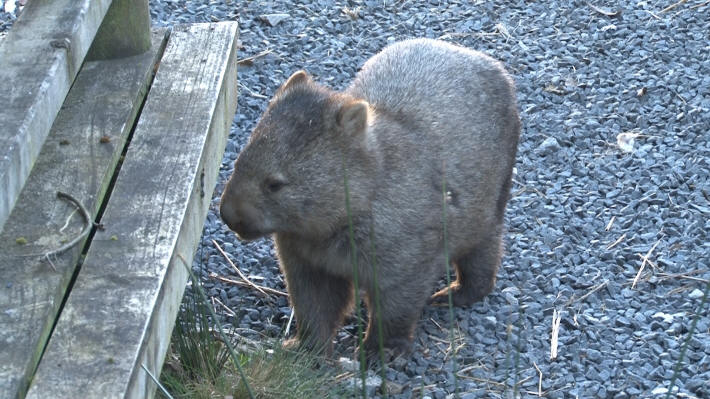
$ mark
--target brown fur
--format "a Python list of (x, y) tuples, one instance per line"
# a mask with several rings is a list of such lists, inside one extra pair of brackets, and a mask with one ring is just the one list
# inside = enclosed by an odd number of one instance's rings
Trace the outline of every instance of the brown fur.
[[(503, 215), (508, 198), (520, 127), (513, 82), (498, 62), (478, 52), (428, 39), (416, 39), (393, 44), (368, 61), (345, 92), (335, 92), (313, 82), (305, 72), (297, 72), (278, 90), (236, 162), (234, 172), (224, 191), (221, 204), (222, 219), (244, 240), (272, 234), (298, 324), (297, 343), (328, 350), (335, 333), (352, 306), (354, 289), (345, 187), (346, 180), (357, 252), (359, 283), (366, 293), (370, 319), (365, 342), (367, 350), (377, 349), (377, 325), (382, 324), (385, 346), (401, 353), (409, 348), (416, 320), (445, 269), (442, 212), (445, 197), (448, 250), (458, 277), (451, 287), (455, 306), (466, 306), (480, 300), (493, 289), (502, 251)], [(433, 295), (435, 301), (448, 299), (448, 288)], [(376, 314), (374, 303), (376, 289), (379, 295), (381, 314)]]

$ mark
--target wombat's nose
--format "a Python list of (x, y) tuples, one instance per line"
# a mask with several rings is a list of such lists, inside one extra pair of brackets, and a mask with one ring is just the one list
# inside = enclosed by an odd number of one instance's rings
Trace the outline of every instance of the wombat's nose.
[(220, 217), (227, 225), (231, 230), (236, 231), (236, 228), (241, 226), (242, 223), (230, 206), (220, 203)]

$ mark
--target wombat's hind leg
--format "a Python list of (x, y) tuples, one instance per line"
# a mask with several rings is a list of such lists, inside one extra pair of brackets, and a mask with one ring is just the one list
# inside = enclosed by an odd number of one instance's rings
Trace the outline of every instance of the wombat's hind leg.
[(297, 333), (295, 337), (284, 342), (284, 348), (300, 348), (327, 355), (332, 353), (332, 340), (338, 327), (342, 324), (344, 316), (350, 309), (353, 299), (353, 288), (350, 280), (320, 272), (314, 273), (306, 267), (295, 272), (286, 273), (287, 286), (291, 303), (296, 317)]
[(430, 302), (439, 303), (448, 303), (448, 291), (452, 290), (452, 300), (454, 305), (459, 307), (468, 306), (481, 300), (493, 290), (495, 283), (497, 270), (500, 264), (502, 253), (502, 236), (496, 236), (483, 242), (464, 255), (453, 260), (458, 278), (450, 286), (439, 291), (432, 296)]

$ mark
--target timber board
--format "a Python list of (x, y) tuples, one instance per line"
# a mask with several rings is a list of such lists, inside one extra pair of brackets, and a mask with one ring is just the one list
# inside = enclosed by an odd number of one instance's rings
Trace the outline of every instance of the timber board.
[[(83, 67), (57, 117), (24, 188), (0, 235), (0, 273), (3, 285), (0, 291), (0, 369), (0, 398), (23, 397), (49, 335), (71, 277), (74, 272), (84, 241), (52, 260), (56, 273), (48, 262), (29, 254), (42, 254), (60, 247), (63, 242), (78, 235), (84, 225), (83, 219), (72, 205), (56, 197), (57, 190), (69, 193), (83, 204), (93, 216), (98, 211), (126, 141), (148, 88), (152, 73), (165, 41), (165, 30), (160, 30), (153, 34), (153, 48), (143, 55), (116, 60), (87, 62)], [(17, 244), (18, 238), (27, 241), (25, 245)]]
[(94, 37), (110, 5), (113, 0), (33, 0), (28, 3), (8, 34), (0, 43), (0, 92), (5, 100), (0, 110), (0, 185), (0, 230), (7, 219), (21, 191), (59, 110), (75, 78)]
[(30, 398), (62, 397), (145, 398), (153, 395), (155, 387), (141, 366), (145, 365), (155, 375), (159, 375), (187, 278), (184, 262), (191, 263), (211, 199), (230, 126), (236, 109), (236, 51), (237, 25), (234, 21), (214, 24), (199, 24), (174, 27), (103, 218), (104, 230), (97, 232), (38, 369), (28, 394)]

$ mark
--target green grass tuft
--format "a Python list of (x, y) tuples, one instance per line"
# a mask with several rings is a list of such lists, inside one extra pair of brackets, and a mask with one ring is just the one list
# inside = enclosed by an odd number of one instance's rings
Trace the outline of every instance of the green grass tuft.
[[(335, 383), (331, 372), (320, 366), (320, 359), (308, 353), (285, 350), (276, 342), (273, 349), (260, 348), (251, 350), (234, 351), (234, 334), (224, 334), (215, 318), (214, 310), (203, 295), (199, 280), (192, 275), (192, 284), (178, 315), (173, 333), (170, 349), (159, 381), (174, 398), (220, 398), (231, 397), (235, 399), (250, 398), (268, 399), (273, 398), (332, 398), (341, 397), (342, 388)], [(158, 397), (166, 397), (159, 390)]]

